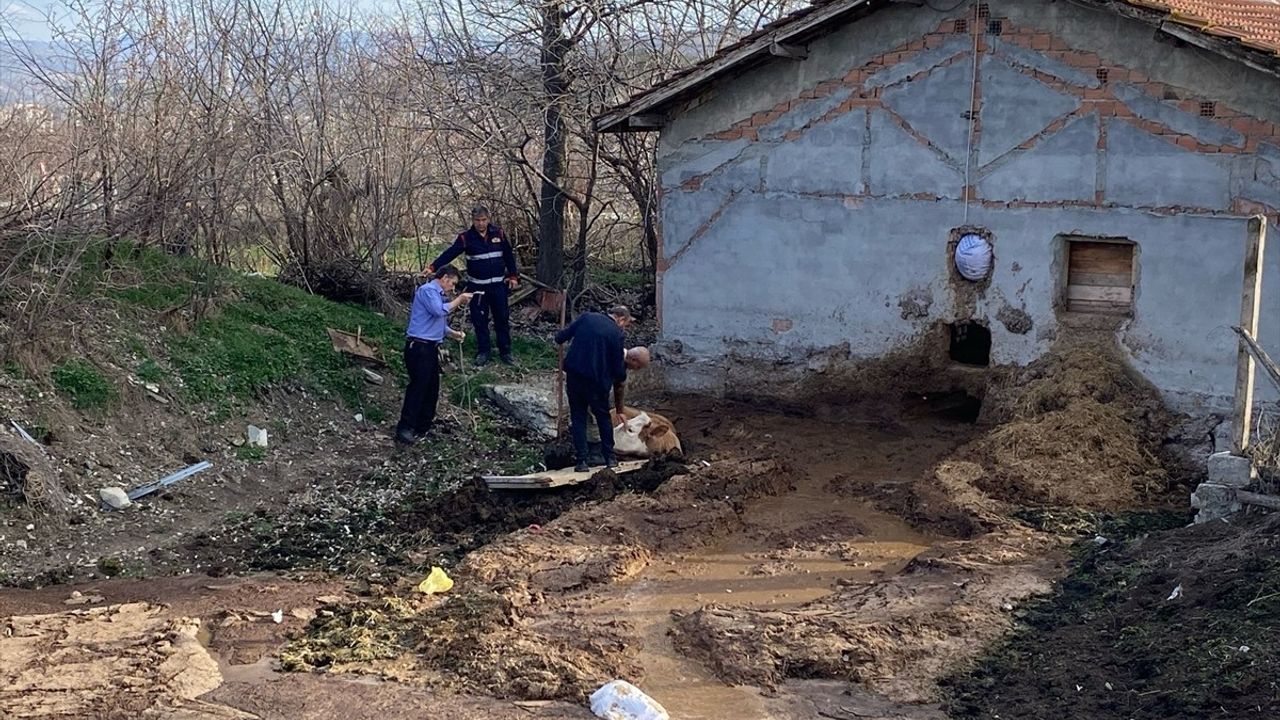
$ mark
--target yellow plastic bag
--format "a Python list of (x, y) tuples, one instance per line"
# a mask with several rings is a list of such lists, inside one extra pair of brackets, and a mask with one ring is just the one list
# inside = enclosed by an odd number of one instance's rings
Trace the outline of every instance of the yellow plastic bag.
[(416, 591), (427, 595), (446, 592), (453, 587), (454, 582), (446, 573), (442, 568), (433, 566), (425, 579), (417, 585)]

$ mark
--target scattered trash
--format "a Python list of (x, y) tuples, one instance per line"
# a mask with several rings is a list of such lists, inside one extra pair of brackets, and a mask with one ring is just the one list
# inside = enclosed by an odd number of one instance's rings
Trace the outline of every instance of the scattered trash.
[(1093, 539), (1093, 543), (1098, 546), (1101, 546), (1106, 544), (1110, 541), (1105, 537), (1098, 535)]
[(1082, 686), (1077, 684), (1075, 687), (1077, 691), (1077, 692), (1081, 692), (1083, 689), (1083, 687)]
[(26, 540), (15, 540), (15, 545), (19, 548), (24, 550), (28, 549), (28, 545)]
[(731, 594), (733, 591), (733, 590), (728, 588), (724, 591), (727, 593)]
[(33, 524), (28, 524), (25, 526), (25, 530), (29, 532), (35, 530), (36, 526)]
[(11, 420), (11, 424), (21, 437), (28, 442), (34, 444), (39, 445), (39, 442), (32, 437), (26, 430), (15, 421)]
[(1110, 682), (1106, 682), (1104, 685), (1107, 690), (1109, 691), (1113, 690), (1113, 686)]
[(1239, 652), (1243, 653), (1247, 653), (1249, 652), (1251, 648), (1247, 645), (1243, 645), (1238, 648)]
[(1183, 593), (1182, 585), (1178, 584), (1173, 590), (1165, 601), (1171, 601), (1177, 599), (1181, 597)]
[(254, 425), (248, 425), (246, 429), (246, 439), (249, 445), (265, 448), (268, 446), (268, 434), (267, 430), (258, 427)]
[(281, 624), (283, 621), (283, 610), (277, 610), (270, 614), (272, 621), (276, 624)]
[(1013, 610), (1014, 606), (1009, 603), (1005, 603), (1001, 605), (1001, 609), (1007, 612)]
[(364, 422), (364, 418), (363, 414), (358, 413), (354, 415), (354, 421), (358, 423)]
[(711, 467), (711, 463), (709, 461), (703, 460), (702, 459), (701, 464), (705, 467)]
[(669, 714), (660, 704), (646, 695), (635, 686), (623, 680), (614, 680), (604, 685), (590, 696), (590, 708), (596, 716), (605, 720), (669, 720)]
[(212, 467), (212, 463), (208, 461), (202, 461), (158, 480), (135, 488), (127, 493), (128, 500), (133, 501), (150, 494), (161, 488), (173, 484), (202, 471)]
[(446, 592), (452, 588), (454, 584), (453, 580), (448, 576), (444, 570), (436, 566), (433, 566), (427, 577), (417, 585), (415, 589), (417, 592), (429, 595)]
[(106, 599), (100, 595), (84, 595), (78, 591), (73, 591), (68, 599), (64, 600), (64, 604), (72, 606), (102, 602)]
[(364, 379), (368, 382), (372, 384), (380, 385), (384, 383), (384, 379), (381, 375), (366, 368), (362, 368)]
[(118, 487), (104, 487), (99, 490), (99, 497), (102, 502), (110, 508), (114, 510), (120, 510), (130, 507), (132, 503), (127, 492), (123, 489)]

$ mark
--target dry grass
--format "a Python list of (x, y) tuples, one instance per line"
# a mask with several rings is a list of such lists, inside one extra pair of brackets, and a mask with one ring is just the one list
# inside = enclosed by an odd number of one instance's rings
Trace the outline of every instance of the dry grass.
[(1264, 410), (1260, 417), (1254, 438), (1251, 442), (1248, 451), (1258, 472), (1258, 491), (1267, 494), (1280, 494), (1280, 416), (1269, 413)]

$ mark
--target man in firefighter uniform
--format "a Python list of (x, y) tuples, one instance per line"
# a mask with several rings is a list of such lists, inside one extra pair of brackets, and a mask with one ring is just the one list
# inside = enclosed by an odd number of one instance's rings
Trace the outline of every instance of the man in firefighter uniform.
[(509, 365), (513, 363), (509, 317), (508, 293), (518, 287), (518, 272), (512, 247), (501, 229), (490, 222), (490, 214), (487, 208), (479, 206), (472, 209), (472, 226), (458, 235), (453, 244), (442, 253), (427, 269), (430, 274), (451, 262), (460, 255), (465, 255), (468, 292), (474, 294), (470, 304), (470, 314), (477, 340), (478, 352), (475, 365), (485, 365), (492, 359), (492, 349), (488, 323), (492, 316), (498, 353), (502, 362)]

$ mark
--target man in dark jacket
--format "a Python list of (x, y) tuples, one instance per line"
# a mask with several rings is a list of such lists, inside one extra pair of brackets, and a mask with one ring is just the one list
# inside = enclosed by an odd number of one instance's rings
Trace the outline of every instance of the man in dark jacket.
[(513, 249), (502, 230), (490, 222), (489, 210), (481, 205), (472, 209), (473, 226), (458, 235), (453, 244), (442, 253), (427, 269), (430, 274), (448, 264), (460, 255), (466, 255), (467, 291), (475, 295), (470, 305), (470, 314), (477, 340), (478, 354), (475, 362), (479, 367), (491, 361), (491, 348), (488, 324), (492, 316), (499, 354), (503, 364), (512, 364), (508, 293), (518, 286), (518, 273)]
[[(587, 435), (588, 412), (594, 416), (600, 432), (604, 462), (607, 467), (615, 467), (617, 463), (613, 453), (613, 426), (623, 421), (624, 389), (628, 369), (635, 370), (649, 365), (649, 352), (644, 348), (623, 349), (623, 331), (631, 322), (630, 311), (624, 306), (616, 306), (606, 315), (598, 313), (583, 313), (554, 337), (557, 344), (572, 342), (564, 358), (565, 388), (570, 410), (570, 425), (577, 461), (575, 469), (580, 472), (589, 471)], [(610, 413), (608, 400), (611, 387), (614, 395), (614, 414)]]

